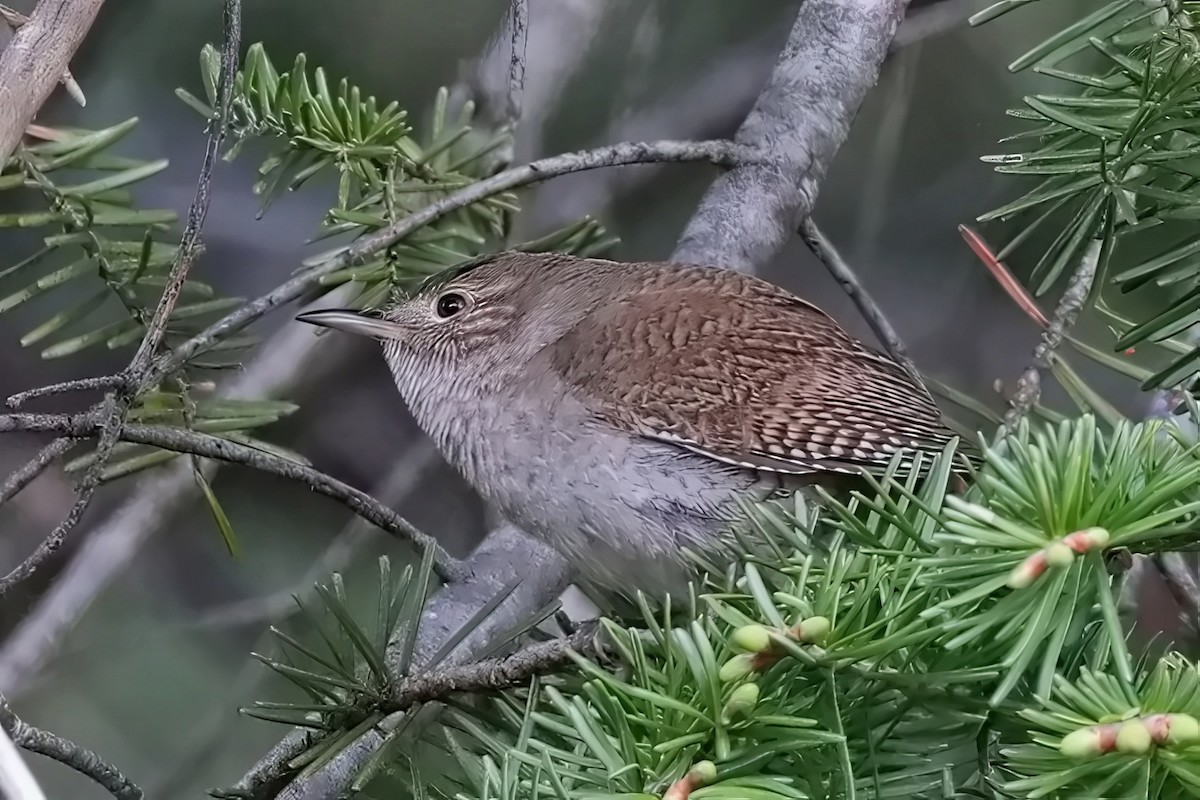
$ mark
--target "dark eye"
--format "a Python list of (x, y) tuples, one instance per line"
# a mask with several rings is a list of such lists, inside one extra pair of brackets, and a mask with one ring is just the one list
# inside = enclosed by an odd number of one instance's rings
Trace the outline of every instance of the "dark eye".
[(468, 303), (467, 299), (464, 295), (457, 292), (447, 292), (439, 297), (436, 303), (436, 312), (439, 317), (445, 319), (453, 316), (461, 312), (467, 307)]

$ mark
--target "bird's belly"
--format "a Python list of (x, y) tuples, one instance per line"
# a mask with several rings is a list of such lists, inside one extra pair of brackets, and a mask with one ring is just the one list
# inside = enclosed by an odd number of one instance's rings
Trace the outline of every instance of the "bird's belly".
[(765, 496), (775, 487), (751, 471), (717, 462), (661, 442), (591, 429), (586, 436), (547, 437), (539, 453), (524, 448), (520, 458), (498, 459), (511, 467), (483, 482), (491, 488), (483, 490), (508, 519), (562, 552), (584, 576), (610, 587), (651, 591), (666, 588), (679, 590), (686, 579), (682, 548), (713, 552), (740, 517), (739, 498), (751, 500)]

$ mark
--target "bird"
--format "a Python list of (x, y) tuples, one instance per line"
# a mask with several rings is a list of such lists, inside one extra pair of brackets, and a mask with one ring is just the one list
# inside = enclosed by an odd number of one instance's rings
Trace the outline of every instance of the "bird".
[[(553, 253), (506, 251), (473, 259), (434, 275), (384, 310), (323, 309), (298, 314), (299, 321), (377, 339), (403, 401), (449, 463), (506, 519), (558, 550), (586, 581), (623, 591), (676, 592), (695, 576), (684, 553), (726, 554), (734, 531), (746, 523), (746, 506), (866, 473), (879, 475), (898, 457), (901, 467), (924, 463), (958, 439), (926, 388), (895, 360), (857, 340), (821, 309), (764, 279), (719, 267), (666, 262), (623, 262)], [(978, 458), (970, 442), (959, 448), (969, 462)]]

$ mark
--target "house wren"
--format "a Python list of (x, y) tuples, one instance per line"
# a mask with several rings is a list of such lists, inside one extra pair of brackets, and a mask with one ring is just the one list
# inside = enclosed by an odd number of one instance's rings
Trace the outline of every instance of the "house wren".
[(667, 263), (624, 263), (559, 255), (505, 252), (440, 273), (384, 314), (329, 309), (300, 314), (298, 320), (379, 339), (400, 392), (418, 422), (462, 475), (509, 520), (555, 547), (588, 577), (608, 586), (648, 590), (679, 586), (686, 575), (680, 549), (715, 550), (742, 517), (739, 501), (755, 502), (830, 477), (882, 471), (897, 453), (940, 452), (954, 436), (927, 391), (891, 359), (855, 340), (820, 309), (763, 280), (728, 270)]

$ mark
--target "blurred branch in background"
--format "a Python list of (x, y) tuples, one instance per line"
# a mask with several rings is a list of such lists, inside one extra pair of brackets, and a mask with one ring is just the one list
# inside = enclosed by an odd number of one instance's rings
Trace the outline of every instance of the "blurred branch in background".
[[(16, 33), (0, 53), (0, 165), (7, 161), (19, 143), (27, 128), (59, 81), (66, 81), (69, 90), (74, 81), (68, 70), (69, 62), (82, 43), (103, 4), (103, 0), (40, 0), (28, 19), (4, 7), (4, 23), (16, 28)], [(82, 105), (82, 93), (78, 93), (77, 100)]]

